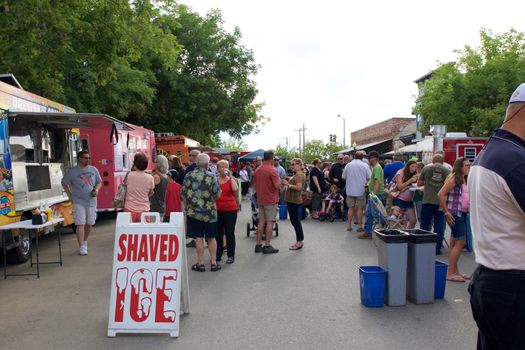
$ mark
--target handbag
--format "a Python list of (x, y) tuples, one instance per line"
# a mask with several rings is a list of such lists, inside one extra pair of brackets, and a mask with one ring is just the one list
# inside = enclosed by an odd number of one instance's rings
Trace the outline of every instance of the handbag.
[(118, 185), (117, 192), (112, 200), (112, 203), (115, 208), (124, 209), (125, 202), (127, 190), (127, 185), (126, 183), (127, 177), (129, 173), (127, 173), (122, 183)]

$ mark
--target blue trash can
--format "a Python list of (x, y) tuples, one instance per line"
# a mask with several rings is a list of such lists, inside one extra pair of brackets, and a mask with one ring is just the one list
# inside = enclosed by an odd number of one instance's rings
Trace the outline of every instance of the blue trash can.
[(434, 298), (437, 299), (443, 299), (445, 294), (446, 281), (446, 277), (448, 266), (447, 264), (441, 261), (437, 260), (435, 262), (435, 279)]
[(385, 293), (386, 271), (382, 268), (378, 266), (360, 266), (359, 270), (361, 303), (368, 307), (384, 307)]
[(279, 205), (279, 219), (282, 220), (286, 220), (287, 218), (287, 206), (286, 204), (283, 204)]

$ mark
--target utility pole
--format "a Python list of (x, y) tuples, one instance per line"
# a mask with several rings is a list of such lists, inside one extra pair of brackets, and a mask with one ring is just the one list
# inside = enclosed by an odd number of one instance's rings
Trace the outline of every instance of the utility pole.
[(284, 137), (286, 138), (282, 138), (286, 141), (285, 145), (286, 143), (286, 149), (288, 152), (289, 147), (289, 143), (291, 138), (289, 137)]
[(342, 118), (343, 122), (343, 148), (346, 149), (346, 139), (345, 122), (345, 118), (340, 115), (339, 113), (338, 116), (340, 118)]
[(299, 134), (299, 144), (298, 149), (301, 154), (301, 132), (304, 130), (300, 128), (301, 129), (296, 129), (293, 131), (297, 131)]
[(303, 124), (303, 128), (302, 126), (303, 134), (303, 138), (302, 151), (302, 155), (304, 158), (304, 154), (305, 140), (305, 132), (306, 130), (304, 122)]

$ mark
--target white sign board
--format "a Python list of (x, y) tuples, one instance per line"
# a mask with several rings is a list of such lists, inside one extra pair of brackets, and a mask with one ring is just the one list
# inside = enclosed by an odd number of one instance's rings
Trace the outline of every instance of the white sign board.
[[(181, 294), (181, 283), (183, 279), (183, 263), (185, 266), (184, 245), (184, 219), (182, 213), (171, 213), (170, 223), (162, 223), (158, 214), (150, 213), (143, 213), (141, 223), (131, 223), (131, 215), (127, 213), (119, 213), (117, 217), (114, 251), (108, 329), (108, 336), (114, 336), (118, 333), (168, 333), (173, 337), (179, 337), (179, 325)], [(155, 219), (153, 223), (147, 223), (146, 218), (152, 214)]]

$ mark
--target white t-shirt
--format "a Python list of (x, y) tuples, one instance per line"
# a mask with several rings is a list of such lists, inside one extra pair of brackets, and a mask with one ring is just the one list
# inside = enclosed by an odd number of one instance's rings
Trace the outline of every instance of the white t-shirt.
[(342, 174), (342, 178), (346, 180), (346, 195), (356, 197), (363, 196), (365, 193), (365, 188), (371, 175), (371, 171), (369, 166), (361, 160), (355, 159), (348, 163), (345, 167)]

